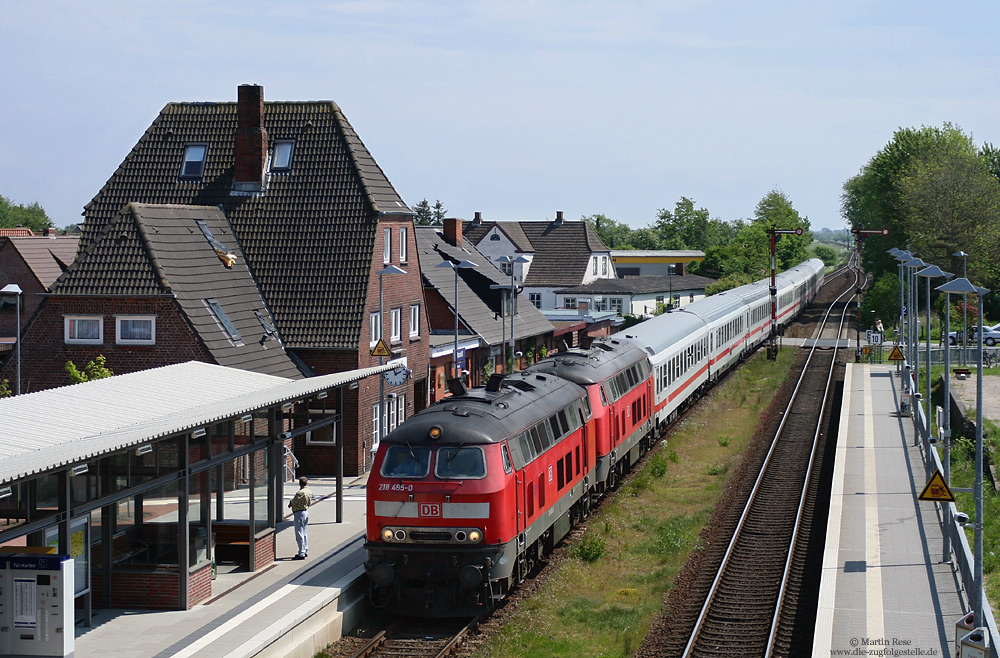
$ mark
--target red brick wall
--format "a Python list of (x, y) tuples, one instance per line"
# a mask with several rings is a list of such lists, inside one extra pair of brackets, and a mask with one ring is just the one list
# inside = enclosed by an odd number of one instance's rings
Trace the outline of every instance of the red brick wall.
[[(123, 570), (114, 570), (111, 575), (111, 608), (131, 608), (173, 610), (185, 609), (179, 600), (179, 583), (177, 571)], [(94, 569), (92, 580), (93, 600), (100, 601), (102, 596), (101, 573)]]
[[(12, 245), (9, 240), (0, 237), (0, 289), (11, 283), (16, 283), (22, 290), (22, 307), (20, 313), (21, 327), (26, 325), (42, 300), (38, 293), (45, 292), (44, 288), (17, 250)], [(0, 337), (12, 337), (16, 336), (17, 311), (13, 305), (6, 305), (0, 313)]]
[(212, 592), (211, 563), (207, 563), (205, 566), (193, 572), (189, 573), (189, 598), (188, 609), (192, 608), (199, 603), (210, 598)]
[[(385, 385), (385, 392), (406, 393), (406, 417), (412, 416), (414, 405), (414, 381), (426, 379), (428, 371), (428, 310), (425, 302), (413, 224), (409, 217), (390, 216), (381, 218), (376, 235), (368, 292), (368, 299), (362, 320), (359, 351), (301, 350), (297, 353), (316, 375), (379, 366), (379, 358), (370, 356), (370, 314), (379, 310), (379, 273), (385, 266), (383, 259), (384, 228), (391, 228), (391, 263), (407, 271), (407, 275), (383, 275), (383, 318), (384, 335), (388, 343), (391, 333), (390, 317), (392, 308), (399, 308), (401, 313), (401, 340), (390, 344), (394, 357), (406, 356), (411, 378), (405, 385), (396, 387)], [(374, 376), (359, 382), (359, 389), (344, 391), (344, 466), (346, 475), (357, 475), (367, 471), (371, 464), (370, 451), (373, 438), (373, 407), (379, 400), (379, 379)], [(335, 471), (334, 446), (307, 446), (303, 437), (296, 441), (295, 451), (300, 463), (300, 473), (307, 475), (333, 475)], [(420, 305), (420, 335), (411, 340), (409, 336), (410, 307), (413, 303)], [(407, 230), (407, 261), (399, 262), (399, 229), (405, 226)]]
[[(105, 356), (109, 368), (117, 375), (193, 360), (214, 363), (213, 359), (194, 334), (173, 301), (168, 299), (82, 298), (53, 296), (46, 299), (24, 335), (21, 351), (22, 391), (29, 392), (66, 385), (70, 383), (64, 368), (70, 359), (80, 369), (99, 355)], [(116, 345), (116, 315), (156, 315), (156, 344), (151, 346)], [(104, 317), (103, 345), (68, 345), (64, 339), (64, 319), (65, 315), (99, 315)], [(0, 369), (0, 379), (10, 378), (15, 371), (14, 359), (8, 358)]]
[(273, 532), (265, 536), (255, 540), (255, 571), (259, 571), (268, 566), (276, 560), (276, 552), (275, 535)]

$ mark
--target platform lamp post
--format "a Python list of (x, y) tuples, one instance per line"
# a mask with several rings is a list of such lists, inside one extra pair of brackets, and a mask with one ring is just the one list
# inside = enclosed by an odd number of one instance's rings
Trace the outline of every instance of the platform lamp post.
[[(977, 354), (976, 435), (975, 475), (973, 492), (975, 501), (974, 553), (975, 557), (974, 574), (974, 594), (969, 598), (975, 617), (975, 627), (981, 627), (984, 621), (983, 610), (983, 508), (982, 476), (983, 470), (983, 444), (982, 423), (983, 391), (983, 331), (978, 331), (977, 336)], [(983, 324), (982, 296), (990, 291), (973, 285), (964, 277), (949, 282), (936, 288), (940, 291), (958, 293), (966, 296), (970, 293), (977, 293), (980, 297), (978, 305), (978, 317), (979, 327)]]
[[(378, 273), (379, 281), (379, 340), (384, 339), (383, 285), (383, 275), (388, 274), (394, 275), (399, 274), (406, 274), (406, 271), (392, 264), (386, 266)], [(385, 383), (384, 376), (379, 374), (379, 428), (378, 437), (380, 442), (384, 438), (386, 431), (385, 396), (384, 389)], [(384, 364), (383, 358), (380, 354), (379, 361), (379, 366)], [(372, 451), (378, 446), (373, 445)]]
[[(944, 353), (943, 419), (941, 429), (941, 440), (944, 447), (944, 456), (943, 460), (944, 478), (947, 485), (951, 487), (950, 472), (951, 430), (950, 415), (951, 407), (950, 384), (950, 347), (946, 346)], [(950, 330), (950, 291), (945, 289), (944, 335), (948, 337)], [(946, 531), (943, 534), (943, 562), (951, 561), (951, 547), (950, 532)], [(951, 528), (952, 520), (951, 511), (952, 505), (944, 505), (944, 528)], [(940, 290), (947, 287), (947, 283), (935, 289)]]
[(458, 345), (459, 325), (458, 302), (458, 269), (478, 268), (477, 264), (467, 260), (463, 260), (456, 264), (449, 260), (440, 263), (435, 267), (451, 268), (454, 272), (454, 306), (453, 310), (455, 318), (454, 329), (453, 366), (453, 378), (459, 378), (458, 359)]
[(14, 320), (16, 323), (15, 329), (16, 335), (14, 348), (17, 361), (17, 378), (15, 382), (14, 395), (21, 395), (21, 292), (21, 287), (15, 283), (9, 283), (0, 290), (0, 294), (4, 301), (14, 300), (15, 316)]
[[(966, 352), (967, 350), (967, 307), (963, 305), (963, 312), (962, 349), (961, 362), (962, 366), (966, 366), (967, 358)], [(951, 255), (955, 257), (961, 257), (963, 260), (963, 278), (967, 278), (967, 258), (968, 254), (961, 250), (959, 250)]]
[(913, 394), (918, 392), (917, 386), (919, 382), (919, 350), (915, 348), (919, 331), (918, 324), (916, 284), (914, 272), (927, 266), (925, 262), (918, 258), (912, 258), (911, 260), (904, 262), (904, 270), (906, 271), (908, 296), (907, 301), (908, 335), (907, 342), (908, 362), (913, 365), (914, 387)]
[(947, 279), (953, 277), (951, 273), (944, 272), (937, 265), (930, 265), (916, 272), (916, 276), (926, 278), (926, 296), (925, 300), (926, 314), (926, 348), (925, 352), (926, 358), (925, 412), (924, 437), (924, 451), (925, 459), (929, 457), (929, 444), (931, 413), (931, 389), (930, 364), (931, 338), (930, 334), (931, 318), (931, 288), (930, 279), (943, 277)]
[(531, 263), (531, 260), (522, 255), (520, 255), (513, 259), (505, 255), (495, 259), (495, 262), (507, 263), (510, 264), (510, 275), (511, 279), (510, 288), (510, 350), (511, 358), (510, 367), (508, 371), (506, 355), (504, 358), (505, 372), (509, 374), (513, 372), (515, 342), (514, 331), (514, 323), (516, 311), (516, 298), (517, 292), (515, 286), (515, 264)]

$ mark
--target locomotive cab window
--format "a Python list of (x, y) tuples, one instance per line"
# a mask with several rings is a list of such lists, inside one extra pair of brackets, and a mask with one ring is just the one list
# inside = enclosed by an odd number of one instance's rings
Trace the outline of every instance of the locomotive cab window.
[(462, 446), (446, 446), (438, 449), (435, 471), (435, 475), (441, 479), (480, 479), (486, 477), (486, 468), (484, 456), (482, 449), (478, 447)]
[(380, 471), (383, 477), (404, 478), (419, 478), (426, 477), (429, 472), (430, 456), (429, 448), (420, 446), (412, 447), (405, 445), (393, 445), (388, 448)]

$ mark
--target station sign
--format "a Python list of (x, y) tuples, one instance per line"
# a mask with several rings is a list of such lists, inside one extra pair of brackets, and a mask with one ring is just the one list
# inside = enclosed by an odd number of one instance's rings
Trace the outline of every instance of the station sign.
[(951, 502), (955, 502), (955, 497), (945, 481), (939, 469), (936, 469), (933, 475), (919, 495), (918, 499), (924, 501)]

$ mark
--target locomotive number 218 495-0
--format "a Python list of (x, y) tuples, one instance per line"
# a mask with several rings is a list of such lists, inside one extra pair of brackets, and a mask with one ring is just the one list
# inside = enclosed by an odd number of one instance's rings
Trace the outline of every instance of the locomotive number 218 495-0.
[(380, 483), (378, 489), (381, 491), (413, 491), (413, 484), (393, 483)]

